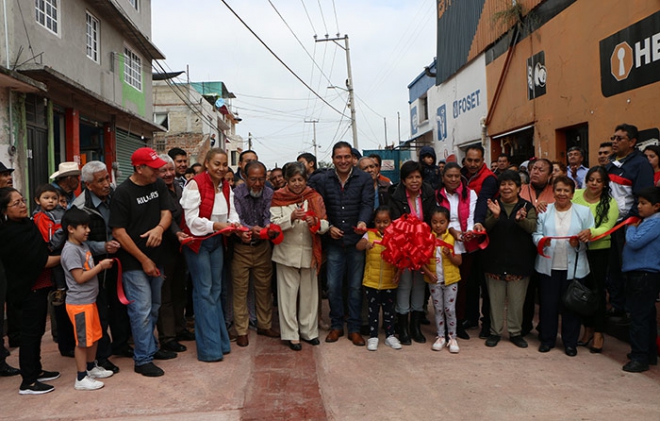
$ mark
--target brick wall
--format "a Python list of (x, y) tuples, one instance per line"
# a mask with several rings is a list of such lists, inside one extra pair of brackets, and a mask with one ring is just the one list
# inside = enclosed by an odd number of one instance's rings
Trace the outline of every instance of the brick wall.
[(178, 147), (184, 150), (188, 153), (189, 161), (189, 166), (196, 162), (202, 162), (205, 154), (210, 149), (209, 136), (199, 133), (182, 133), (178, 134), (158, 133), (154, 135), (153, 141), (154, 147), (158, 153), (165, 153), (172, 148)]

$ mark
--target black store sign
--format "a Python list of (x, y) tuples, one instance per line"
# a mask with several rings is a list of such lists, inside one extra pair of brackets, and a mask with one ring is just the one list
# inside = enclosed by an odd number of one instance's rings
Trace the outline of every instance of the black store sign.
[(607, 97), (636, 88), (660, 81), (660, 11), (600, 41), (601, 88), (603, 95)]

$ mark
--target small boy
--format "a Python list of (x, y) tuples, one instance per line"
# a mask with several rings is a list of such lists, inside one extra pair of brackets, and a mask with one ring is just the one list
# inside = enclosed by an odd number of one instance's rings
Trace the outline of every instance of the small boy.
[(68, 291), (66, 298), (66, 309), (73, 326), (76, 340), (75, 356), (77, 371), (77, 378), (73, 387), (77, 390), (95, 390), (103, 387), (104, 383), (95, 379), (111, 377), (113, 372), (100, 367), (95, 360), (98, 341), (102, 336), (101, 327), (96, 303), (99, 287), (97, 276), (100, 272), (111, 267), (113, 263), (112, 259), (104, 259), (95, 266), (91, 251), (85, 243), (88, 237), (90, 230), (88, 226), (90, 219), (87, 213), (77, 208), (73, 207), (65, 213), (62, 222), (63, 229), (68, 233), (68, 239), (62, 251), (61, 264), (64, 269)]

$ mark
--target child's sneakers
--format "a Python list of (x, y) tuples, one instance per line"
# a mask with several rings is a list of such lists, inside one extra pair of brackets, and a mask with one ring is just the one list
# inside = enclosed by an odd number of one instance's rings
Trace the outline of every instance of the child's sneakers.
[(98, 365), (99, 364), (95, 360), (94, 364), (96, 365), (90, 370), (87, 370), (87, 375), (92, 378), (94, 379), (98, 379), (111, 377), (114, 373), (113, 372), (102, 367)]
[(77, 390), (96, 390), (101, 388), (105, 385), (103, 382), (96, 380), (87, 375), (81, 380), (76, 379), (74, 387)]
[(450, 339), (450, 340), (447, 345), (448, 348), (450, 353), (459, 353), (460, 349), (457, 343), (456, 339)]
[(390, 335), (390, 336), (386, 338), (385, 343), (388, 346), (396, 350), (403, 348), (399, 340), (394, 335)]
[(432, 346), (432, 350), (436, 351), (440, 351), (444, 348), (446, 344), (446, 340), (445, 337), (436, 337), (436, 340)]
[(367, 350), (372, 351), (376, 351), (378, 346), (379, 339), (377, 337), (375, 338), (369, 338), (367, 342)]

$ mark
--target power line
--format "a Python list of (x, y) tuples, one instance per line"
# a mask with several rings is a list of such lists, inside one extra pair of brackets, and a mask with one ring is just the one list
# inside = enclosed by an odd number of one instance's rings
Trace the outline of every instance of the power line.
[(328, 30), (324, 16), (320, 0), (318, 0), (318, 3), (320, 12), (325, 30), (325, 34), (327, 37), (329, 33)]
[(340, 34), (339, 25), (338, 20), (336, 7), (335, 2), (335, 0), (332, 0), (332, 2), (334, 14), (337, 30), (337, 35)]
[(306, 7), (304, 1), (305, 0), (301, 0), (302, 5), (306, 15), (311, 27), (314, 34), (315, 34), (316, 36), (317, 32), (313, 24)]
[(333, 110), (338, 113), (343, 115), (343, 113), (333, 106), (322, 97), (315, 91), (304, 81), (272, 50), (251, 28), (228, 4), (225, 0), (221, 0), (222, 2), (235, 16), (257, 39), (289, 72), (300, 82), (316, 96)]

